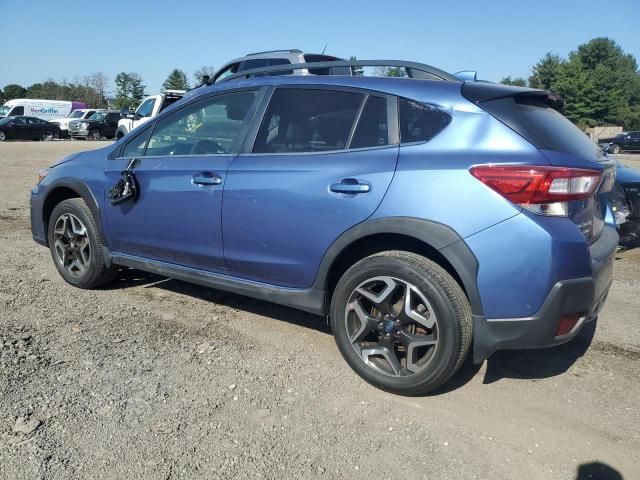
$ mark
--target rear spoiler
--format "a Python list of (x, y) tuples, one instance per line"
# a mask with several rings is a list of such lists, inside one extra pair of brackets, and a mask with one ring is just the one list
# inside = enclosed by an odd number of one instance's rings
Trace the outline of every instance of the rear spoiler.
[(497, 100), (511, 97), (515, 99), (526, 98), (541, 102), (556, 110), (561, 111), (564, 107), (565, 102), (560, 96), (550, 91), (521, 87), (517, 87), (506, 85), (484, 82), (469, 82), (462, 85), (462, 95), (469, 100), (477, 104), (489, 101)]

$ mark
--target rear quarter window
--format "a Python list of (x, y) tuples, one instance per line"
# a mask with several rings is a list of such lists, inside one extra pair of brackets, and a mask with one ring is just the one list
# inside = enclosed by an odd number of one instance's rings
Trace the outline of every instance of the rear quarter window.
[(428, 105), (411, 100), (400, 98), (399, 103), (400, 129), (400, 135), (401, 143), (406, 143), (425, 142), (433, 138), (445, 128), (450, 123), (451, 118), (448, 114)]

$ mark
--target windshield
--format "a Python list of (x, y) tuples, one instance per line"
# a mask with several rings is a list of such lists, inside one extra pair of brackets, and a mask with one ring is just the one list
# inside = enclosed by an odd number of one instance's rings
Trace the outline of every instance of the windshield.
[(106, 113), (102, 112), (95, 112), (90, 118), (89, 116), (89, 120), (101, 121), (106, 117)]
[(84, 114), (84, 112), (79, 110), (75, 110), (68, 115), (68, 118), (82, 118)]
[(9, 112), (11, 110), (12, 106), (9, 106), (5, 105), (1, 107), (0, 108), (0, 115), (2, 116), (6, 116)]

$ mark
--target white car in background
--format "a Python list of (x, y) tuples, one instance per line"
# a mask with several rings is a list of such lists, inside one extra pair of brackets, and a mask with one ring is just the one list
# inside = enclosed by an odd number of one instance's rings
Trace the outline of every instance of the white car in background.
[(71, 121), (76, 120), (83, 120), (87, 119), (97, 112), (106, 111), (103, 109), (80, 109), (72, 111), (67, 117), (55, 118), (49, 121), (59, 126), (60, 130), (60, 138), (65, 138), (69, 137), (69, 125)]

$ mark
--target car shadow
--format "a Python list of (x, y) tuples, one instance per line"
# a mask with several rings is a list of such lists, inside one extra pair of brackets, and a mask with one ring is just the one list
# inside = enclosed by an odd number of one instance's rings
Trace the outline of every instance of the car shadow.
[(574, 339), (567, 343), (552, 348), (523, 350), (505, 350), (497, 352), (487, 360), (487, 365), (483, 383), (490, 384), (504, 378), (536, 380), (556, 376), (566, 372), (578, 359), (584, 355), (591, 345), (596, 329), (597, 319), (586, 324)]
[[(157, 288), (236, 309), (286, 322), (293, 325), (315, 330), (331, 336), (331, 329), (324, 318), (291, 308), (252, 298), (132, 269), (122, 269), (116, 281), (104, 288), (114, 290), (134, 287)], [(487, 360), (483, 383), (490, 384), (505, 378), (531, 380), (547, 378), (559, 375), (565, 372), (581, 357), (586, 353), (593, 339), (596, 328), (597, 320), (586, 324), (576, 337), (570, 342), (553, 348), (525, 350), (508, 350), (498, 351)], [(427, 395), (435, 396), (447, 393), (462, 387), (477, 375), (482, 366), (472, 363), (472, 355), (468, 355), (458, 372), (443, 386)]]
[(623, 480), (622, 474), (614, 468), (606, 464), (597, 461), (592, 463), (581, 464), (578, 468), (575, 480)]
[(286, 322), (294, 325), (313, 329), (326, 334), (331, 334), (331, 330), (324, 318), (291, 308), (223, 291), (149, 273), (133, 269), (122, 269), (115, 281), (104, 288), (110, 290), (116, 290), (136, 287), (151, 288), (157, 288), (236, 309)]

